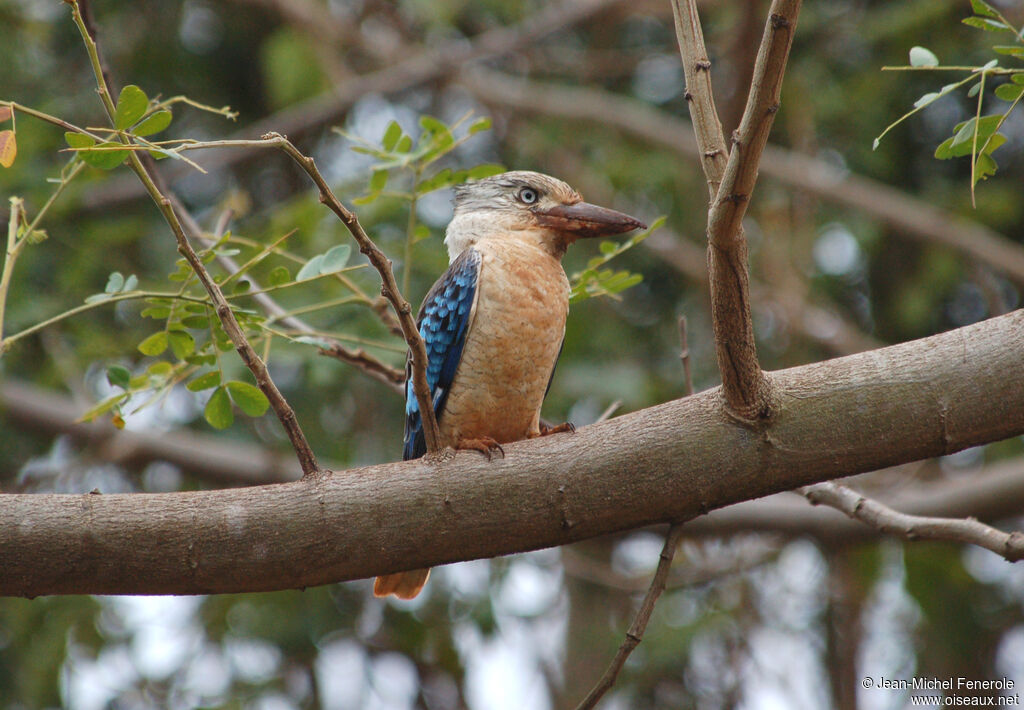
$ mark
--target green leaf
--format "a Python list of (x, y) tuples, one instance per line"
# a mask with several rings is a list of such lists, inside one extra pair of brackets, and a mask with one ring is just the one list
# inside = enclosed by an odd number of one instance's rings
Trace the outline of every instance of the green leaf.
[(112, 396), (102, 401), (81, 415), (78, 421), (92, 421), (98, 416), (116, 408), (129, 397), (128, 393), (123, 392)]
[(164, 378), (171, 373), (173, 368), (172, 364), (166, 361), (159, 361), (152, 364), (147, 367), (146, 372), (147, 375), (155, 378)]
[(287, 267), (283, 266), (277, 266), (270, 272), (269, 279), (270, 285), (277, 286), (291, 282), (291, 275)]
[(996, 88), (995, 95), (1001, 99), (1010, 102), (1016, 101), (1024, 91), (1024, 86), (1012, 83), (1007, 83)]
[(87, 304), (91, 304), (111, 299), (112, 294), (106, 293), (96, 293), (98, 294), (93, 294), (85, 298), (84, 301)]
[(1012, 56), (1019, 58), (1024, 59), (1024, 46), (1014, 45), (1009, 46), (993, 46), (992, 50), (1000, 54)]
[(965, 143), (970, 144), (974, 143), (975, 126), (977, 123), (977, 142), (979, 146), (993, 134), (1000, 124), (1002, 119), (1002, 115), (988, 115), (980, 118), (980, 120), (973, 118), (956, 126), (953, 142), (953, 148)]
[(970, 87), (967, 94), (968, 98), (972, 98), (976, 96), (980, 92), (981, 86), (981, 82), (979, 81)]
[(972, 11), (977, 15), (986, 17), (999, 18), (999, 13), (987, 3), (983, 0), (970, 0), (972, 9)]
[(935, 54), (926, 48), (919, 46), (913, 46), (909, 52), (909, 59), (911, 66), (920, 67), (939, 66), (939, 61)]
[(413, 243), (417, 243), (430, 237), (430, 229), (425, 225), (419, 222), (414, 229), (413, 236)]
[(997, 163), (988, 152), (979, 155), (975, 165), (974, 184), (981, 180), (985, 179), (989, 176), (995, 174), (997, 170)]
[(229, 397), (227, 391), (223, 386), (219, 386), (213, 393), (208, 401), (204, 411), (204, 417), (209, 424), (217, 429), (224, 429), (228, 427), (233, 423), (234, 417)]
[(232, 294), (235, 295), (246, 293), (250, 290), (252, 285), (250, 281), (246, 279), (240, 279), (235, 285), (232, 290)]
[(231, 381), (226, 384), (227, 389), (236, 405), (247, 415), (253, 417), (259, 417), (266, 413), (269, 406), (269, 402), (265, 394), (256, 386), (245, 382), (237, 381)]
[(195, 378), (186, 384), (186, 389), (192, 392), (196, 392), (220, 386), (221, 374), (219, 370), (213, 370)]
[(120, 365), (109, 366), (106, 372), (107, 380), (111, 385), (121, 387), (125, 389), (129, 387), (131, 376), (130, 371), (126, 368)]
[(611, 255), (615, 254), (618, 250), (618, 246), (616, 243), (609, 241), (603, 241), (599, 246), (601, 253), (607, 255)]
[(209, 327), (209, 320), (207, 316), (203, 315), (190, 315), (182, 318), (181, 323), (184, 327), (192, 329), (205, 329)]
[(962, 20), (962, 23), (974, 27), (987, 31), (999, 31), (1011, 29), (1004, 23), (1000, 21), (981, 17), (970, 17)]
[(407, 154), (411, 151), (413, 144), (412, 137), (408, 135), (403, 135), (395, 147), (395, 152), (403, 154)]
[(320, 274), (328, 274), (337, 272), (344, 268), (350, 258), (351, 252), (351, 246), (348, 244), (342, 244), (334, 247), (327, 251), (323, 256), (320, 268)]
[(385, 170), (375, 170), (373, 173), (369, 183), (369, 188), (372, 193), (378, 193), (383, 190), (387, 183), (388, 177), (388, 172)]
[(499, 174), (506, 171), (504, 165), (488, 163), (475, 166), (468, 171), (468, 179), (480, 179)]
[(172, 113), (168, 110), (159, 110), (147, 117), (136, 126), (133, 132), (136, 135), (142, 137), (152, 135), (160, 132), (166, 129), (170, 124), (172, 120)]
[(931, 92), (922, 96), (914, 102), (913, 106), (916, 108), (920, 108), (924, 106), (929, 104), (938, 98), (939, 98), (940, 94), (935, 92)]
[(382, 140), (382, 147), (389, 152), (393, 151), (402, 135), (402, 130), (397, 121), (392, 120), (387, 127)]
[(1024, 85), (1024, 72), (1020, 72), (1011, 75), (1011, 81), (1016, 84)]
[(171, 350), (175, 357), (181, 360), (190, 355), (195, 351), (195, 341), (192, 335), (185, 331), (179, 330), (172, 330), (168, 333)]
[(124, 293), (130, 292), (136, 290), (138, 283), (138, 279), (136, 275), (132, 274), (125, 279), (124, 284), (121, 290)]
[(421, 126), (428, 134), (435, 135), (448, 133), (449, 129), (447, 125), (441, 121), (429, 115), (422, 115), (419, 122)]
[(148, 106), (148, 97), (137, 85), (127, 85), (121, 91), (117, 102), (114, 120), (116, 128), (120, 130), (127, 129), (143, 116)]
[(123, 275), (119, 272), (115, 271), (110, 274), (106, 285), (104, 291), (109, 294), (114, 294), (120, 292), (125, 282)]
[(109, 141), (92, 146), (95, 148), (105, 148), (105, 150), (84, 150), (79, 153), (85, 163), (93, 167), (104, 170), (110, 170), (122, 164), (128, 157), (129, 151), (124, 149), (119, 150), (111, 149), (122, 144)]
[(138, 350), (144, 354), (150, 356), (156, 356), (164, 352), (168, 345), (168, 335), (167, 331), (159, 331), (151, 335), (138, 344)]
[(300, 270), (296, 276), (296, 281), (301, 281), (320, 275), (321, 266), (324, 258), (324, 254), (319, 254), (310, 259)]
[(149, 306), (140, 312), (141, 317), (157, 319), (159, 320), (168, 318), (170, 314), (170, 308), (163, 306)]
[(492, 125), (492, 120), (488, 117), (483, 117), (473, 122), (468, 129), (468, 135), (472, 135), (482, 131), (490, 129)]
[(72, 148), (87, 148), (95, 145), (96, 141), (90, 136), (72, 131), (67, 131), (64, 135), (67, 144)]

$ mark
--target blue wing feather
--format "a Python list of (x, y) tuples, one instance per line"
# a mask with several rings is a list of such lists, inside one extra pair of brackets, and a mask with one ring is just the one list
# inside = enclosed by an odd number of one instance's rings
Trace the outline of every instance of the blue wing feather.
[[(419, 331), (424, 340), (427, 352), (427, 380), (430, 388), (435, 415), (440, 419), (449, 391), (460, 361), (469, 325), (481, 263), (480, 253), (470, 247), (458, 256), (446, 272), (433, 286), (423, 301), (418, 321)], [(404, 460), (418, 458), (426, 452), (421, 413), (411, 385), (410, 369), (407, 364), (406, 401), (406, 419), (404, 443)]]

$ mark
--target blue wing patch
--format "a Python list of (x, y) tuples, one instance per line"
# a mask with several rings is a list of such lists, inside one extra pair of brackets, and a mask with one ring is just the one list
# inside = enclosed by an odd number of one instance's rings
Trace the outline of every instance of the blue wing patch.
[[(459, 255), (446, 272), (434, 285), (424, 299), (418, 321), (419, 331), (424, 340), (427, 352), (427, 380), (431, 391), (434, 413), (440, 418), (461, 357), (470, 321), (481, 263), (480, 253), (469, 247)], [(406, 419), (404, 443), (404, 460), (418, 458), (426, 452), (421, 413), (411, 385), (411, 369), (407, 364), (406, 401)]]

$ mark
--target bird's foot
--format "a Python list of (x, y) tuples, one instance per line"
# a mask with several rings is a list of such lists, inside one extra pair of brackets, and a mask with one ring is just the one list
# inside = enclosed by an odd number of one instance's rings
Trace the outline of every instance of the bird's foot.
[(567, 422), (554, 426), (549, 426), (541, 422), (539, 425), (539, 436), (546, 436), (554, 434), (567, 432), (574, 433), (576, 429), (573, 423)]
[(458, 450), (475, 450), (485, 454), (490, 462), (492, 455), (494, 451), (500, 452), (502, 458), (504, 458), (504, 451), (500, 444), (494, 439), (489, 437), (481, 437), (483, 438), (465, 439), (460, 440), (455, 448)]

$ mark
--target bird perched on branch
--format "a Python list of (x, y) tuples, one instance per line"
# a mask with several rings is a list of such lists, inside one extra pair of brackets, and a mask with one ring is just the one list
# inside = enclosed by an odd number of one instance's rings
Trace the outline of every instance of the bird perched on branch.
[[(481, 451), (489, 457), (506, 443), (572, 429), (570, 423), (548, 428), (541, 423), (540, 412), (562, 346), (569, 303), (569, 283), (560, 261), (570, 244), (581, 238), (622, 234), (646, 225), (626, 214), (584, 202), (576, 191), (560, 180), (534, 172), (516, 170), (455, 187), (454, 215), (445, 233), (451, 266), (426, 294), (417, 322), (427, 350), (427, 377), (443, 446)], [(377, 577), (373, 592), (378, 596), (416, 597), (427, 580), (429, 568)], [(421, 414), (410, 380), (407, 376), (404, 460), (421, 457), (426, 451)]]

